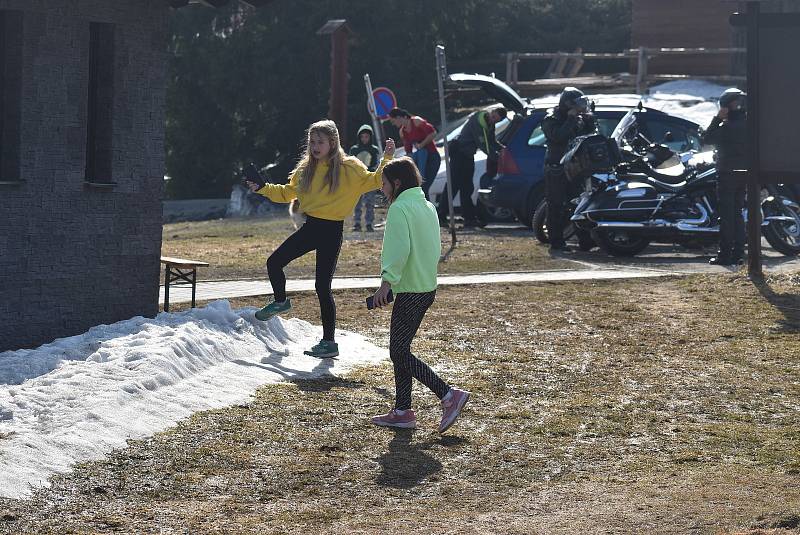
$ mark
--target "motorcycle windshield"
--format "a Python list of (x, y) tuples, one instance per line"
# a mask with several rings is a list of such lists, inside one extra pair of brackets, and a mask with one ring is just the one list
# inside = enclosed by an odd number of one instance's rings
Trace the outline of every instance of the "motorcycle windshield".
[(610, 137), (616, 142), (617, 146), (621, 149), (623, 148), (625, 135), (636, 122), (635, 109), (632, 109), (622, 118), (615, 128)]

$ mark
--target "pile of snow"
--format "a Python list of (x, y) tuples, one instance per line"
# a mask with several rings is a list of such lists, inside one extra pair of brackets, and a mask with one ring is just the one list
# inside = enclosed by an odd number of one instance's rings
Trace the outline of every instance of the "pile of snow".
[(259, 385), (342, 372), (356, 364), (376, 362), (387, 357), (387, 352), (353, 333), (337, 331), (340, 356), (336, 359), (317, 359), (302, 354), (321, 338), (321, 328), (297, 319), (284, 320), (277, 317), (265, 323), (254, 319), (253, 309), (232, 310), (228, 301), (216, 301), (204, 308), (178, 313), (161, 313), (154, 319), (139, 317), (113, 324), (94, 327), (83, 335), (64, 338), (32, 350), (0, 352), (0, 496), (18, 498), (29, 495), (36, 486), (45, 485), (52, 474), (65, 471), (76, 462), (102, 458), (111, 449), (125, 447), (127, 439), (145, 438), (200, 410), (217, 408), (245, 402)]

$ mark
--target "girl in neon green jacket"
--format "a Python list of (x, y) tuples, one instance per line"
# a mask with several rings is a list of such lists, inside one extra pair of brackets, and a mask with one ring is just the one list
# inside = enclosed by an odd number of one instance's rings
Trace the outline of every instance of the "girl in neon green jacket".
[(396, 389), (395, 408), (386, 414), (372, 418), (373, 423), (380, 426), (411, 428), (416, 427), (416, 418), (411, 406), (412, 379), (417, 378), (433, 391), (442, 402), (443, 413), (438, 432), (444, 432), (453, 424), (469, 397), (470, 393), (448, 385), (425, 363), (411, 353), (411, 344), (426, 312), (435, 299), (437, 270), (441, 249), (440, 233), (436, 209), (426, 198), (420, 185), (421, 179), (418, 169), (410, 158), (403, 157), (386, 164), (383, 170), (382, 190), (390, 202), (386, 223), (381, 260), (381, 286), (373, 297), (376, 307), (387, 306), (390, 288), (397, 296), (392, 311), (390, 333), (390, 356), (394, 366)]

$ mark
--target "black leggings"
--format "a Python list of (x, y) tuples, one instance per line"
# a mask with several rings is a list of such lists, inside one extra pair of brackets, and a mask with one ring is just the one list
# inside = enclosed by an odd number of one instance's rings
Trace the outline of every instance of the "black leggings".
[(719, 223), (720, 231), (720, 241), (719, 256), (728, 259), (739, 259), (743, 257), (746, 238), (746, 230), (742, 210), (745, 206), (746, 190), (746, 185), (738, 181), (738, 178), (731, 173), (720, 171), (717, 186)]
[(424, 293), (398, 293), (392, 311), (390, 333), (390, 356), (394, 366), (396, 389), (395, 409), (406, 410), (411, 408), (412, 378), (418, 379), (436, 394), (439, 400), (446, 395), (450, 388), (429, 366), (412, 354), (410, 349), (412, 341), (428, 308), (433, 304), (436, 291)]
[(566, 225), (565, 210), (565, 206), (568, 200), (569, 183), (563, 169), (563, 166), (546, 164), (544, 172), (545, 188), (545, 192), (547, 203), (547, 217), (546, 222), (548, 233), (549, 242), (552, 247), (562, 247), (566, 244), (563, 236), (563, 232)]
[(334, 341), (336, 313), (335, 303), (331, 289), (332, 279), (335, 271), (342, 242), (343, 230), (343, 221), (332, 221), (306, 216), (306, 223), (283, 242), (270, 256), (267, 261), (267, 269), (275, 300), (280, 302), (286, 299), (286, 280), (283, 268), (293, 260), (313, 250), (317, 251), (315, 288), (320, 304), (320, 314), (323, 327), (323, 340)]
[[(474, 185), (473, 181), (474, 173), (474, 154), (465, 154), (459, 151), (457, 144), (454, 144), (453, 149), (450, 153), (450, 161), (452, 176), (452, 187), (453, 199), (460, 194), (461, 208), (461, 212), (465, 221), (473, 221), (477, 219), (477, 211), (472, 199), (472, 195), (474, 191)], [(445, 219), (449, 217), (449, 204), (450, 200), (446, 186), (439, 201), (438, 212), (440, 220)]]

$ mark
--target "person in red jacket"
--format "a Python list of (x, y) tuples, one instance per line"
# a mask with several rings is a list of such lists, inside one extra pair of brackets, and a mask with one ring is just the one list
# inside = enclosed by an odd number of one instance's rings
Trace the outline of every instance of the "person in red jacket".
[(423, 180), (421, 187), (427, 199), (428, 192), (439, 170), (441, 162), (441, 157), (435, 145), (434, 141), (437, 131), (433, 125), (421, 117), (412, 115), (407, 111), (401, 108), (393, 108), (389, 114), (389, 120), (398, 129), (405, 148), (406, 155), (412, 157), (422, 176)]

